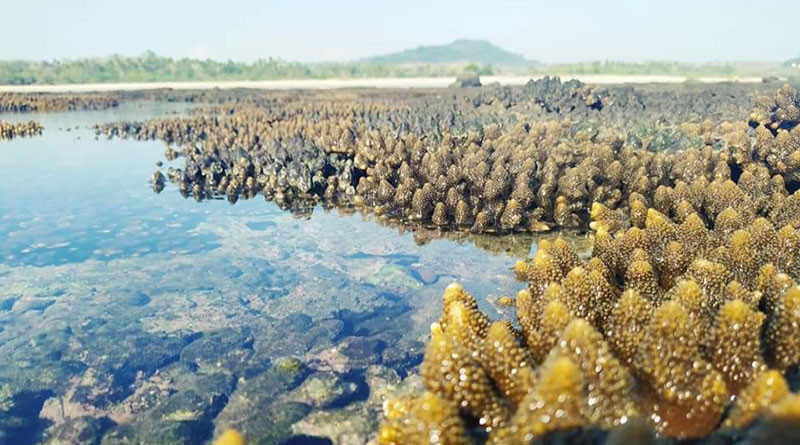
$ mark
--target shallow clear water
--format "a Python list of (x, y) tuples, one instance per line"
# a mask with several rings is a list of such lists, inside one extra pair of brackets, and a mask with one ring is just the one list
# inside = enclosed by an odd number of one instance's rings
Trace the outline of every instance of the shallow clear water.
[(513, 295), (520, 288), (509, 271), (516, 258), (483, 250), (470, 243), (441, 239), (419, 246), (410, 232), (403, 234), (361, 216), (317, 209), (308, 219), (298, 219), (260, 198), (231, 205), (223, 200), (196, 201), (182, 198), (171, 184), (160, 194), (153, 193), (147, 181), (164, 152), (164, 143), (96, 139), (90, 125), (107, 121), (153, 117), (182, 110), (178, 105), (132, 104), (113, 111), (1, 116), (8, 120), (38, 119), (46, 128), (42, 137), (0, 142), (0, 443), (34, 443), (47, 438), (69, 438), (81, 431), (110, 442), (129, 440), (156, 442), (176, 437), (175, 444), (204, 442), (231, 425), (266, 443), (280, 443), (289, 436), (306, 435), (336, 439), (337, 425), (348, 419), (359, 440), (367, 437), (379, 415), (381, 393), (413, 383), (401, 381), (421, 359), (429, 325), (439, 316), (441, 291), (455, 280), (478, 297), (482, 309), (491, 314), (501, 310), (491, 304), (496, 296)]

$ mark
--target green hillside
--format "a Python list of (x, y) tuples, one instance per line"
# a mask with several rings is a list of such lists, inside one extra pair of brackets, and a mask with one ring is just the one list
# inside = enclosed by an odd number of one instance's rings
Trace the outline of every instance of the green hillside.
[(507, 51), (485, 40), (473, 40), (461, 39), (445, 45), (437, 45), (421, 46), (395, 53), (362, 59), (361, 62), (387, 64), (440, 64), (463, 63), (473, 63), (486, 65), (514, 67), (525, 67), (537, 65), (537, 62), (529, 60), (519, 54)]

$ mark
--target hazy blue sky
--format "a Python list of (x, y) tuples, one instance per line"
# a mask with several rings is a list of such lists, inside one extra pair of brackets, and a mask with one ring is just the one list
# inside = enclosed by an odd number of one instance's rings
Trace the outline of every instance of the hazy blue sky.
[(162, 55), (244, 60), (271, 57), (300, 61), (347, 60), (404, 49), (421, 44), (444, 43), (460, 38), (486, 39), (505, 48), (544, 62), (559, 62), (610, 59), (634, 61), (665, 59), (694, 62), (705, 61), (754, 60), (780, 61), (800, 55), (800, 0), (778, 1), (766, 6), (752, 0), (627, 0), (513, 1), (358, 0), (322, 1), (300, 0), (280, 1), (236, 0), (1, 0), (0, 59), (42, 59), (102, 56), (114, 53), (137, 56), (149, 48)]

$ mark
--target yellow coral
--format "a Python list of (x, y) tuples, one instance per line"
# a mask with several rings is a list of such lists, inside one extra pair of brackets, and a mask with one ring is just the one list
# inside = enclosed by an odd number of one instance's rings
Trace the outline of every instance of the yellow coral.
[(235, 430), (231, 429), (227, 429), (219, 437), (214, 443), (214, 445), (246, 445), (246, 442), (244, 438), (240, 433)]
[(542, 436), (550, 432), (574, 428), (586, 425), (585, 409), (587, 401), (583, 392), (584, 385), (581, 371), (577, 364), (567, 357), (553, 355), (543, 364), (537, 383), (524, 399), (510, 422), (511, 435), (516, 439), (513, 443), (530, 443), (533, 438)]
[(580, 266), (582, 262), (575, 251), (570, 244), (560, 237), (553, 240), (550, 244), (546, 246), (546, 250), (553, 260), (555, 264), (561, 271), (562, 275), (566, 275), (572, 269)]
[(603, 229), (611, 233), (613, 233), (623, 228), (626, 224), (625, 215), (618, 211), (612, 210), (599, 202), (593, 202), (590, 211), (590, 217), (592, 220), (589, 227), (593, 230)]
[(647, 379), (651, 393), (649, 397), (653, 420), (658, 430), (665, 435), (682, 438), (703, 437), (713, 430), (722, 415), (728, 394), (723, 378), (702, 357), (695, 327), (685, 309), (677, 301), (668, 301), (655, 311), (637, 357), (638, 365)]
[(677, 240), (678, 232), (678, 226), (672, 222), (664, 215), (651, 208), (652, 209), (648, 209), (645, 225), (649, 250), (651, 255), (658, 258), (663, 257), (663, 253), (670, 242)]
[(754, 310), (745, 303), (738, 299), (725, 303), (720, 309), (712, 333), (712, 338), (709, 348), (710, 362), (724, 377), (730, 391), (735, 394), (743, 387), (751, 382), (756, 374), (764, 370), (766, 366), (762, 358), (760, 338), (764, 314)]
[(737, 230), (730, 236), (729, 259), (728, 267), (733, 278), (748, 287), (752, 287), (757, 275), (760, 265), (758, 261), (759, 257), (759, 253), (750, 233), (744, 230)]
[(484, 369), (473, 357), (473, 353), (457, 340), (444, 332), (438, 322), (431, 325), (431, 337), (420, 372), (428, 390), (444, 399), (453, 401), (456, 405), (466, 410), (479, 419), (481, 425), (488, 429), (501, 426), (507, 417), (507, 408), (495, 391), (489, 377)]
[(729, 414), (722, 426), (726, 428), (744, 428), (789, 393), (789, 388), (787, 382), (780, 373), (774, 370), (766, 370), (759, 373), (748, 386), (739, 393)]
[(710, 316), (717, 309), (725, 298), (725, 293), (726, 285), (733, 279), (726, 267), (722, 264), (704, 259), (697, 259), (691, 263), (686, 272), (685, 279), (693, 281), (700, 286), (706, 297), (704, 304), (706, 311)]
[(774, 251), (775, 253), (775, 264), (782, 272), (786, 273), (795, 278), (800, 278), (800, 235), (795, 228), (790, 225), (786, 225), (779, 230), (776, 236)]
[(581, 370), (584, 389), (587, 399), (586, 416), (590, 424), (607, 429), (624, 424), (630, 419), (639, 415), (633, 396), (634, 381), (627, 369), (615, 358), (601, 334), (583, 319), (575, 319), (565, 328), (557, 347), (550, 351), (552, 355), (569, 357)]
[(426, 444), (437, 445), (466, 445), (471, 443), (466, 434), (466, 427), (458, 414), (458, 409), (451, 403), (426, 390), (420, 397), (386, 401), (384, 405), (384, 413), (386, 418), (379, 428), (377, 435), (377, 443), (384, 445)]
[(566, 305), (557, 300), (551, 302), (546, 305), (542, 314), (539, 329), (533, 332), (527, 339), (527, 343), (533, 360), (537, 363), (541, 363), (558, 340), (563, 330), (572, 319), (573, 317)]
[(553, 257), (548, 253), (547, 249), (542, 247), (540, 241), (540, 246), (530, 265), (529, 265), (527, 274), (530, 285), (531, 292), (536, 296), (540, 295), (550, 283), (558, 282), (563, 278), (564, 273)]
[(650, 263), (643, 261), (633, 261), (628, 268), (625, 277), (626, 285), (626, 289), (635, 289), (643, 296), (655, 304), (660, 304), (662, 291), (660, 287), (654, 271)]
[(669, 289), (673, 287), (678, 279), (685, 271), (688, 266), (690, 259), (690, 253), (686, 251), (683, 245), (680, 242), (674, 241), (668, 244), (666, 248), (659, 272), (659, 283), (662, 289)]
[(480, 311), (474, 298), (466, 292), (460, 284), (452, 283), (445, 290), (443, 297), (443, 311), (439, 322), (443, 329), (460, 338), (473, 349), (477, 349), (480, 340), (485, 337), (489, 322), (488, 317)]
[(653, 310), (651, 303), (640, 295), (636, 290), (629, 290), (624, 292), (615, 304), (610, 317), (606, 323), (605, 331), (610, 345), (616, 354), (624, 363), (631, 365), (646, 332)]
[(695, 213), (691, 213), (678, 228), (678, 237), (687, 252), (696, 252), (705, 250), (709, 241), (709, 232), (701, 218)]
[(494, 322), (490, 326), (480, 354), (480, 361), (492, 379), (503, 393), (515, 406), (520, 403), (532, 386), (532, 362), (527, 350), (518, 345), (517, 336), (508, 322)]
[(769, 315), (773, 313), (779, 301), (792, 284), (792, 280), (788, 275), (778, 272), (774, 265), (770, 264), (766, 264), (760, 268), (755, 283), (756, 290), (761, 293), (765, 308), (765, 312)]
[(770, 363), (775, 369), (784, 370), (800, 362), (800, 337), (798, 333), (800, 329), (800, 287), (794, 286), (783, 294), (770, 317), (768, 324), (767, 335)]

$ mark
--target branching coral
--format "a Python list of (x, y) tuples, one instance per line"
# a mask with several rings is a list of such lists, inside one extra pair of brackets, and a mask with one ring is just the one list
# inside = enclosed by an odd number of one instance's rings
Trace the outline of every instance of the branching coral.
[[(498, 433), (505, 443), (518, 444), (528, 443), (535, 437), (540, 437), (550, 432), (581, 427), (587, 423), (583, 375), (578, 365), (568, 357), (554, 355), (542, 365), (538, 382), (525, 397), (511, 420), (507, 430)], [(502, 443), (495, 437), (492, 442)]]
[(750, 424), (777, 402), (789, 394), (789, 388), (787, 382), (780, 373), (774, 370), (766, 370), (756, 375), (752, 382), (739, 393), (729, 415), (723, 424), (723, 428), (744, 428)]
[(652, 412), (651, 417), (661, 434), (679, 437), (701, 437), (709, 433), (718, 422), (723, 412), (728, 393), (722, 376), (712, 368), (711, 364), (702, 359), (699, 339), (690, 315), (677, 301), (669, 301), (656, 309), (643, 342), (639, 348), (637, 362), (648, 384), (648, 407)]
[(764, 370), (766, 366), (762, 357), (760, 337), (764, 314), (753, 309), (741, 300), (736, 299), (725, 303), (718, 312), (709, 344), (709, 354), (711, 363), (724, 377), (730, 391), (734, 393), (751, 382), (756, 374)]
[(16, 137), (26, 137), (37, 136), (41, 134), (43, 130), (43, 126), (37, 122), (33, 121), (13, 123), (0, 120), (0, 141), (13, 139)]
[[(651, 92), (624, 90), (613, 92), (544, 78), (519, 89), (495, 88), (471, 95), (463, 92), (452, 95), (355, 94), (343, 97), (322, 93), (267, 95), (250, 100), (234, 95), (225, 115), (215, 107), (191, 117), (97, 126), (97, 134), (162, 140), (176, 147), (170, 152), (185, 158), (185, 166), (168, 175), (184, 195), (202, 199), (224, 194), (233, 202), (261, 194), (288, 209), (307, 208), (317, 204), (360, 207), (407, 226), (491, 233), (548, 230), (553, 227), (586, 229), (589, 225), (613, 233), (630, 227), (645, 228), (647, 206), (680, 224), (694, 211), (711, 224), (733, 204), (743, 227), (759, 216), (796, 221), (800, 210), (778, 198), (798, 179), (800, 132), (795, 126), (796, 92), (784, 88), (773, 98), (760, 101), (753, 118), (758, 128), (752, 133), (743, 120), (737, 124), (713, 119), (659, 129), (675, 110), (672, 104), (667, 114), (658, 111), (664, 100), (645, 106), (641, 100)], [(618, 122), (632, 106), (638, 110), (632, 117), (656, 128), (618, 126)], [(496, 108), (498, 96), (510, 106)], [(570, 104), (568, 110), (543, 104)], [(588, 107), (580, 97), (592, 97)], [(720, 222), (731, 221), (729, 211)], [(697, 105), (690, 97), (688, 106)]]
[(381, 426), (377, 435), (377, 443), (384, 445), (419, 444), (425, 443), (434, 445), (465, 445), (470, 443), (466, 432), (466, 428), (459, 416), (457, 406), (448, 401), (441, 398), (430, 392), (426, 392), (417, 398), (408, 398), (387, 401), (384, 406), (385, 421)]
[(99, 110), (118, 106), (121, 96), (117, 94), (88, 93), (84, 94), (52, 94), (30, 93), (0, 93), (0, 112), (37, 112), (60, 111), (89, 110)]
[[(795, 229), (788, 225), (778, 231), (768, 218), (759, 217), (742, 222), (739, 210), (721, 210), (714, 220), (694, 209), (678, 224), (666, 214), (648, 208), (642, 227), (619, 228), (612, 236), (607, 225), (598, 225), (591, 259), (583, 260), (564, 239), (540, 240), (534, 258), (516, 264), (516, 276), (529, 285), (516, 296), (517, 333), (509, 321), (490, 322), (460, 285), (446, 289), (441, 323), (433, 326), (432, 341), (421, 368), (428, 390), (462, 408), (460, 419), (468, 425), (474, 417), (487, 432), (489, 444), (526, 443), (554, 432), (596, 428), (609, 430), (644, 418), (660, 436), (684, 439), (703, 438), (718, 431), (751, 428), (754, 434), (769, 434), (791, 416), (788, 387), (781, 373), (800, 363), (800, 347), (796, 335), (800, 328), (800, 287), (774, 263), (795, 264)], [(768, 405), (788, 406), (778, 418)], [(457, 386), (455, 374), (470, 384)], [(770, 246), (778, 251), (760, 252)]]

